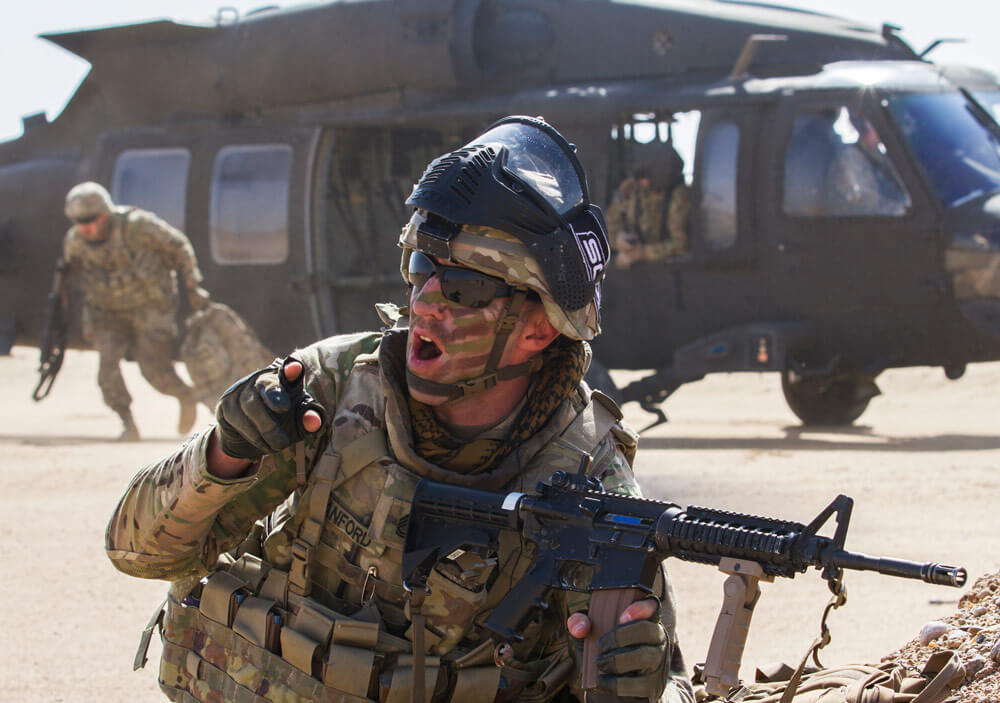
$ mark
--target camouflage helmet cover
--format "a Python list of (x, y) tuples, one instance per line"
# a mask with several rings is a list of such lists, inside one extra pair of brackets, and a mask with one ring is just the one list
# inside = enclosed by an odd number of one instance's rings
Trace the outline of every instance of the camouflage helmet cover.
[(74, 186), (66, 196), (65, 207), (65, 214), (70, 220), (87, 219), (112, 212), (113, 202), (107, 190), (99, 183), (88, 181)]
[[(527, 246), (516, 237), (496, 228), (464, 224), (450, 242), (450, 260), (474, 270), (504, 279), (509, 285), (532, 290), (539, 295), (548, 319), (556, 330), (570, 338), (580, 340), (591, 340), (600, 333), (599, 310), (600, 298), (596, 298), (577, 310), (567, 310), (555, 301), (540, 267)], [(403, 228), (398, 244), (404, 251), (401, 263), (401, 273), (406, 281), (410, 252), (420, 249), (418, 242), (418, 229), (426, 219), (426, 212), (417, 210)]]

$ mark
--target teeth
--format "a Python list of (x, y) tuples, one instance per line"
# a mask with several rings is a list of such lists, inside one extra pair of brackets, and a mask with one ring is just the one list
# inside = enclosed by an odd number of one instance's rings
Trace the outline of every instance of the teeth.
[(420, 335), (419, 338), (421, 341), (429, 343), (433, 343), (433, 340), (425, 336)]

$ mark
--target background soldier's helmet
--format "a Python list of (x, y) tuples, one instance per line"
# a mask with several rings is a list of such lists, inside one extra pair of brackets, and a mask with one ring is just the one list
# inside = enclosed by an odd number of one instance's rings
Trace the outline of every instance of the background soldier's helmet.
[(540, 296), (549, 320), (559, 332), (573, 339), (588, 340), (600, 333), (599, 315), (601, 286), (610, 253), (602, 211), (590, 203), (586, 177), (574, 148), (555, 129), (540, 119), (515, 115), (500, 120), (467, 145), (432, 162), (406, 202), (417, 210), (404, 228), (399, 243), (404, 250), (401, 268), (406, 280), (410, 253), (414, 250), (498, 277), (514, 286), (532, 290)]
[(70, 220), (87, 219), (112, 212), (113, 204), (110, 194), (103, 186), (95, 182), (84, 182), (73, 187), (66, 196), (65, 213)]

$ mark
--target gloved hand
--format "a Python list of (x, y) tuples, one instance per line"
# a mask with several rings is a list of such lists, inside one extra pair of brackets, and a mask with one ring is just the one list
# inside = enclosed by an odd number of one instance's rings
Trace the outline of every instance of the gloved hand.
[(232, 457), (254, 460), (265, 454), (276, 453), (303, 439), (308, 433), (303, 424), (303, 417), (307, 411), (315, 411), (323, 421), (319, 428), (327, 424), (326, 410), (303, 388), (304, 369), (297, 374), (294, 381), (287, 380), (285, 369), (290, 362), (302, 363), (290, 356), (283, 360), (277, 359), (270, 365), (239, 380), (222, 394), (216, 410), (219, 438), (223, 452)]
[(659, 701), (668, 681), (671, 651), (670, 643), (660, 619), (660, 611), (658, 603), (655, 612), (647, 619), (640, 619), (617, 625), (598, 640), (598, 655), (596, 661), (598, 672), (598, 691), (612, 697), (609, 700), (648, 701)]
[(193, 285), (188, 288), (188, 300), (190, 307), (194, 312), (207, 306), (211, 301), (209, 292), (204, 288), (197, 285)]

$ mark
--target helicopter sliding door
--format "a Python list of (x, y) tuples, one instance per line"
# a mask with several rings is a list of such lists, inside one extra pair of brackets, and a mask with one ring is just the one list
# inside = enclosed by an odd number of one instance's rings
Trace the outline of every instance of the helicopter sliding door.
[(773, 318), (808, 322), (816, 329), (808, 348), (793, 350), (792, 355), (800, 362), (822, 367), (838, 360), (843, 367), (875, 374), (886, 366), (917, 363), (929, 353), (928, 308), (940, 301), (938, 241), (933, 208), (901, 147), (875, 94), (841, 92), (782, 101), (776, 111), (762, 172), (775, 174), (761, 183), (766, 260)]
[(383, 301), (405, 304), (405, 287), (399, 273), (400, 251), (396, 243), (401, 229), (411, 216), (405, 200), (426, 166), (431, 160), (458, 143), (458, 138), (431, 129), (365, 126), (336, 128), (325, 131), (320, 143), (313, 187), (312, 228), (309, 277), (311, 284), (315, 323), (319, 334), (326, 335), (377, 328), (382, 324), (374, 311), (374, 303)]

